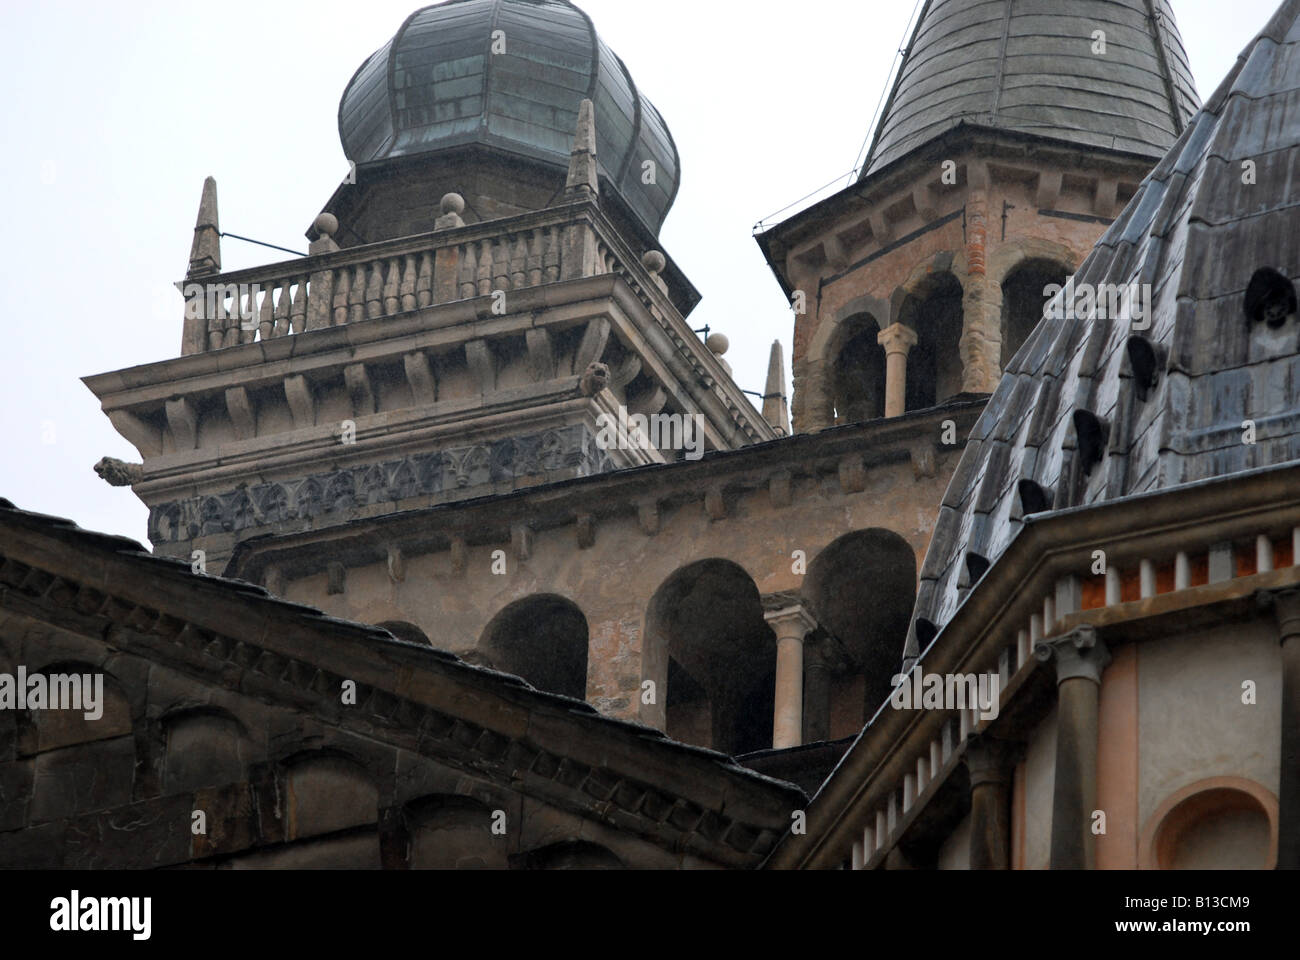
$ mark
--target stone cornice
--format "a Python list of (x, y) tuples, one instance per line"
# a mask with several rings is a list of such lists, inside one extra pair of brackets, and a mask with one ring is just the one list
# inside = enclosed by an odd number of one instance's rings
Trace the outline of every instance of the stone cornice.
[[(652, 729), (599, 716), (588, 704), (534, 690), (517, 679), (465, 664), (452, 655), (395, 640), (385, 632), (326, 617), (318, 611), (279, 601), (246, 584), (191, 574), (187, 566), (150, 557), (128, 541), (82, 531), (67, 522), (23, 513), (0, 504), (5, 549), (0, 559), (0, 606), (89, 636), (106, 638), (118, 649), (245, 694), (325, 717), (328, 721), (528, 792), (560, 807), (631, 831), (661, 845), (732, 866), (749, 866), (769, 850), (803, 798), (798, 789), (742, 769), (718, 753), (673, 743)], [(357, 683), (357, 707), (344, 709), (336, 695), (344, 678)]]
[[(1134, 184), (1140, 182), (1156, 163), (1154, 158), (1098, 147), (1088, 147), (1081, 161), (1081, 147), (1077, 144), (1039, 138), (1032, 135), (970, 124), (960, 124), (865, 179), (853, 183), (754, 236), (769, 265), (788, 296), (793, 294), (785, 263), (785, 256), (817, 235), (833, 229), (837, 225), (861, 219), (867, 211), (879, 209), (913, 191), (917, 184), (937, 178), (938, 163), (947, 158), (958, 162), (977, 150), (981, 159), (999, 165), (1037, 169), (1046, 166), (1118, 176), (1126, 174)], [(927, 169), (936, 171), (933, 177), (924, 176)]]
[(259, 581), (267, 568), (293, 553), (298, 568), (305, 554), (327, 544), (334, 555), (356, 549), (359, 559), (379, 560), (376, 544), (395, 541), (412, 551), (446, 549), (445, 539), (454, 533), (479, 544), (506, 540), (510, 523), (526, 518), (536, 531), (568, 525), (585, 515), (598, 522), (617, 517), (634, 518), (644, 500), (667, 504), (702, 500), (707, 490), (722, 485), (730, 492), (769, 489), (791, 497), (792, 477), (840, 474), (845, 459), (865, 464), (866, 469), (914, 460), (920, 447), (959, 454), (961, 446), (941, 447), (938, 442), (943, 421), (954, 420), (959, 436), (966, 436), (986, 403), (976, 399), (892, 418), (830, 429), (816, 434), (800, 434), (736, 450), (709, 454), (700, 460), (648, 466), (545, 485), (482, 500), (446, 504), (359, 520), (328, 528), (247, 541), (236, 546), (226, 574)]

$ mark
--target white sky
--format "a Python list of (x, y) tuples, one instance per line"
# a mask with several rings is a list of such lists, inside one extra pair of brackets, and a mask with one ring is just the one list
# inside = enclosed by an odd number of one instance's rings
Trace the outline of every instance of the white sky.
[[(91, 469), (104, 454), (135, 462), (139, 454), (115, 433), (80, 377), (179, 356), (183, 307), (173, 283), (184, 275), (203, 177), (218, 179), (222, 229), (305, 252), (303, 233), (348, 170), (337, 136), (337, 102), (357, 66), (393, 35), (419, 0), (214, 0), (203, 4), (181, 0), (4, 0), (0, 10), (0, 136), (0, 182), (6, 186), (0, 233), (0, 395), (8, 441), (0, 447), (0, 495), (25, 508), (72, 518), (84, 527), (145, 540), (146, 510), (128, 488), (110, 489)], [(578, 0), (670, 125), (682, 157), (684, 183), (661, 240), (705, 297), (690, 320), (728, 334), (736, 380), (742, 388), (762, 391), (770, 344), (780, 338), (790, 359), (791, 316), (750, 232), (753, 224), (852, 168), (904, 37), (914, 0)], [(1206, 98), (1278, 5), (1273, 0), (1172, 0), (1200, 92)], [(222, 265), (233, 270), (283, 259), (281, 254), (226, 238)]]

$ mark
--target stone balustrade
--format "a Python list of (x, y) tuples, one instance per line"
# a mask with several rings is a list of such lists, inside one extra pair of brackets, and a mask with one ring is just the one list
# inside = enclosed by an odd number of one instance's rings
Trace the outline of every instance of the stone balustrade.
[(186, 300), (185, 355), (224, 349), (328, 327), (396, 316), (436, 305), (603, 274), (620, 274), (663, 325), (670, 327), (669, 314), (689, 333), (659, 274), (667, 262), (656, 250), (640, 258), (628, 250), (591, 204), (571, 204), (524, 215), (399, 239), (340, 249), (331, 241), (314, 243), (311, 257), (233, 272), (188, 278), (181, 288)]
[[(1063, 619), (1073, 615), (1107, 608), (1300, 565), (1300, 526), (1284, 536), (1257, 534), (1248, 539), (1192, 544), (1167, 556), (1139, 557), (1125, 563), (1105, 564), (1102, 573), (1092, 573), (1093, 566), (1085, 565), (1087, 575), (1062, 577), (1001, 651), (996, 662), (982, 665), (985, 671), (999, 675), (1000, 711), (1017, 676), (1045, 661), (1050, 639), (1063, 633)], [(879, 868), (910, 823), (909, 812), (928, 801), (931, 789), (941, 783), (960, 762), (969, 741), (995, 721), (981, 720), (978, 708), (952, 710), (935, 737), (917, 754), (906, 775), (883, 790), (872, 789), (858, 838), (844, 852), (844, 863), (854, 870)], [(923, 659), (914, 669), (922, 669)]]

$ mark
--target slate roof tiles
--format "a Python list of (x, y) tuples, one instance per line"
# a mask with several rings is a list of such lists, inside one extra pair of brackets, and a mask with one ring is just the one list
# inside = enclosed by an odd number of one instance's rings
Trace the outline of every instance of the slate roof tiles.
[[(963, 600), (970, 580), (965, 557), (972, 552), (995, 562), (1022, 528), (1019, 480), (1033, 480), (1050, 493), (1053, 510), (1102, 502), (1300, 459), (1300, 319), (1294, 311), (1277, 327), (1247, 317), (1246, 289), (1265, 267), (1279, 272), (1293, 292), (1300, 265), (1300, 0), (1286, 0), (1202, 111), (1197, 114), (1077, 272), (1075, 285), (1151, 284), (1150, 328), (1140, 320), (1084, 311), (1072, 319), (1044, 319), (1013, 360), (978, 424), (948, 490), (923, 569), (915, 615), (943, 627)], [(1098, 417), (1106, 434), (1100, 461), (1084, 471), (1076, 410)], [(1137, 383), (1132, 356), (1145, 350), (1154, 357), (1154, 384)], [(921, 654), (913, 625), (904, 653), (905, 665)], [(1256, 423), (1257, 444), (1241, 442), (1245, 420)], [(1254, 183), (1244, 166), (1254, 162)]]

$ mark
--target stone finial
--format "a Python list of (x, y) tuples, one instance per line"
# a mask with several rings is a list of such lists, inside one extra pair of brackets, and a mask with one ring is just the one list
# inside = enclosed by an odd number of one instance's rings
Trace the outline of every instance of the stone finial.
[(724, 334), (718, 333), (713, 333), (705, 341), (706, 348), (714, 355), (717, 361), (729, 374), (732, 372), (730, 366), (723, 357), (729, 348), (730, 344), (729, 339)]
[(783, 348), (780, 341), (774, 341), (770, 350), (769, 366), (765, 385), (762, 412), (765, 420), (781, 435), (787, 436), (791, 434), (787, 399)]
[(435, 222), (435, 232), (439, 231), (459, 228), (465, 226), (465, 222), (461, 216), (466, 206), (463, 196), (457, 193), (452, 192), (444, 195), (440, 202), (440, 215)]
[(111, 457), (103, 457), (94, 466), (95, 472), (104, 480), (114, 487), (128, 486), (141, 482), (143, 475), (143, 465), (125, 462)]
[(199, 211), (197, 216), (186, 278), (204, 276), (221, 273), (220, 235), (218, 216), (217, 186), (214, 178), (208, 176), (204, 183)]
[(668, 294), (668, 286), (661, 274), (667, 266), (666, 256), (658, 250), (648, 250), (642, 256), (641, 261), (642, 265), (650, 275), (655, 284), (664, 294)]
[(595, 199), (599, 193), (594, 106), (590, 99), (584, 99), (580, 107), (573, 148), (571, 153), (565, 189), (565, 197), (573, 200)]
[(321, 212), (314, 221), (314, 227), (318, 233), (318, 239), (312, 242), (309, 247), (309, 255), (315, 255), (336, 252), (340, 247), (333, 238), (339, 229), (339, 222), (336, 216), (327, 212)]

